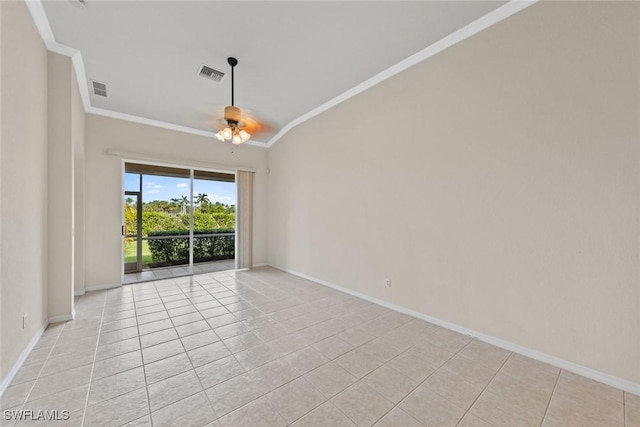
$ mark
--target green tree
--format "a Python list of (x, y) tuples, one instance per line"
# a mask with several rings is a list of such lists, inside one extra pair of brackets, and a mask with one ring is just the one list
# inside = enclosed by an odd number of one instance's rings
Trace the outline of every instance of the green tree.
[(181, 214), (181, 200), (177, 198), (174, 198), (170, 199), (170, 212), (173, 213), (177, 214)]
[(203, 212), (206, 212), (208, 206), (211, 202), (206, 193), (199, 193), (196, 197), (195, 203), (200, 206), (200, 210)]
[(155, 200), (144, 203), (144, 211), (162, 212), (169, 213), (171, 210), (171, 206), (169, 201), (163, 200)]
[(181, 212), (183, 215), (187, 213), (187, 209), (186, 208), (190, 206), (190, 201), (188, 197), (184, 195), (182, 195), (180, 200), (181, 204), (182, 207)]
[(228, 207), (217, 200), (213, 205), (210, 205), (209, 212), (216, 213), (227, 213), (227, 211)]
[[(137, 229), (136, 225), (137, 221), (137, 211), (135, 207), (131, 203), (127, 203), (124, 207), (125, 232), (126, 236), (127, 235), (135, 234)], [(132, 241), (132, 238), (127, 238), (126, 241)]]

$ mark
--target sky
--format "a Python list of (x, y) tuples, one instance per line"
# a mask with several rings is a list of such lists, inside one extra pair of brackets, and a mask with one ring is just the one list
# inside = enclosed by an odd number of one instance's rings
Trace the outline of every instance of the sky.
[[(189, 197), (189, 179), (149, 175), (142, 175), (142, 196), (143, 202), (149, 202), (155, 200), (164, 200), (169, 201), (173, 198), (180, 198), (184, 195)], [(194, 179), (194, 198), (199, 193), (204, 193), (208, 195), (208, 199), (213, 203), (218, 201), (227, 205), (236, 204), (236, 185), (232, 182), (224, 182)], [(125, 173), (125, 191), (138, 191), (138, 174), (133, 174)]]

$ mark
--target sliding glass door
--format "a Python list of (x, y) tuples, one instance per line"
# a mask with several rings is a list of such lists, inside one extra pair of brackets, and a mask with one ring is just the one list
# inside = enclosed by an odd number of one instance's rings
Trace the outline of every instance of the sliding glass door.
[[(133, 163), (125, 163), (125, 235), (125, 275), (136, 272), (142, 280), (177, 276), (207, 271), (233, 268), (235, 250), (235, 174)], [(137, 186), (137, 192), (131, 189)], [(132, 205), (135, 201), (135, 213)]]

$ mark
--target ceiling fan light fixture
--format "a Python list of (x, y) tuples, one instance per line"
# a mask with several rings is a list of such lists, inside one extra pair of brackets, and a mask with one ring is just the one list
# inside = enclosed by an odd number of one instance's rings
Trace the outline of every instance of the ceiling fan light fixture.
[(221, 134), (224, 139), (225, 140), (229, 140), (232, 138), (233, 134), (233, 130), (229, 127), (225, 127), (222, 131), (220, 131)]
[(231, 72), (231, 105), (224, 108), (224, 119), (227, 123), (227, 126), (215, 134), (216, 138), (222, 141), (226, 141), (230, 140), (233, 144), (238, 145), (243, 143), (250, 139), (251, 135), (247, 132), (241, 129), (241, 110), (234, 105), (234, 68), (238, 62), (236, 58), (229, 57), (228, 62), (232, 69)]
[(221, 130), (216, 133), (215, 137), (222, 142), (231, 140), (233, 144), (241, 144), (245, 142), (250, 139), (251, 135), (247, 132), (239, 128), (238, 124), (232, 121), (231, 121), (228, 126)]
[(250, 139), (251, 135), (247, 132), (243, 130), (240, 130), (238, 134), (241, 140), (241, 142), (245, 142)]

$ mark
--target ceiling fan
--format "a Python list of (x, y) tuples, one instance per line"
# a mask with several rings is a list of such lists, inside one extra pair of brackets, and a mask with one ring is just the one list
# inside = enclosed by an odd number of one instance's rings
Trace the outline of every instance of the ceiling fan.
[(238, 64), (238, 60), (234, 57), (230, 57), (226, 60), (231, 67), (231, 105), (224, 108), (224, 127), (215, 134), (216, 138), (222, 141), (230, 141), (234, 144), (238, 145), (243, 143), (250, 139), (251, 135), (260, 132), (266, 131), (269, 126), (252, 118), (247, 113), (243, 114), (241, 110), (234, 105), (234, 67)]

